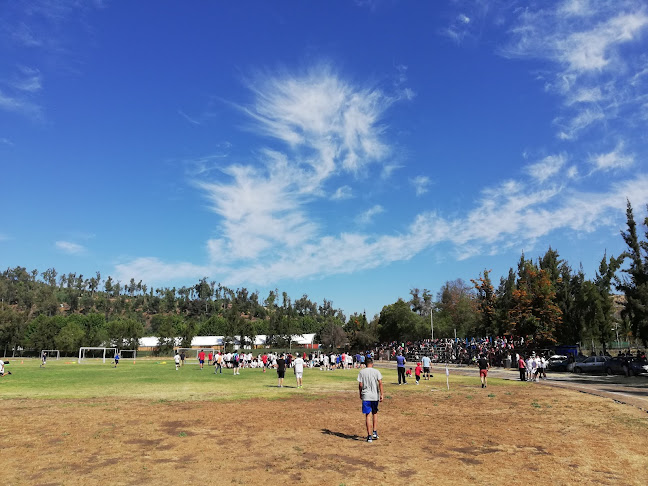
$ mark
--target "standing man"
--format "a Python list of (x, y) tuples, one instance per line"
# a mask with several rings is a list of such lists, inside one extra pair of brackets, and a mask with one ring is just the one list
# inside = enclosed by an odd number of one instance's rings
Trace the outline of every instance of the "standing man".
[(486, 388), (487, 384), (487, 375), (489, 367), (488, 361), (482, 352), (478, 360), (478, 364), (480, 372), (481, 386), (482, 388)]
[(200, 365), (200, 370), (202, 370), (204, 366), (205, 358), (205, 354), (203, 350), (200, 350), (198, 357)]
[(360, 370), (357, 380), (359, 384), (359, 394), (362, 401), (362, 411), (365, 415), (365, 419), (367, 434), (367, 442), (371, 442), (378, 439), (377, 428), (377, 422), (378, 404), (383, 401), (384, 394), (383, 393), (382, 374), (378, 370), (373, 368), (373, 359), (369, 357), (365, 360), (366, 367)]
[(406, 367), (405, 369), (406, 362), (406, 358), (402, 355), (402, 351), (401, 350), (396, 358), (397, 363), (398, 381), (398, 385), (407, 384), (405, 376)]
[(524, 358), (520, 355), (518, 359), (518, 366), (520, 377), (520, 381), (526, 381), (526, 367)]
[(217, 354), (215, 357), (214, 362), (215, 370), (215, 374), (219, 372), (220, 372), (221, 375), (222, 373), (223, 356), (219, 350)]
[(114, 357), (114, 367), (116, 368), (119, 362), (120, 358), (119, 352), (116, 352), (116, 353)]
[(180, 356), (181, 366), (184, 366), (184, 364), (186, 356), (184, 351), (185, 350), (181, 351)]
[(237, 375), (240, 374), (239, 371), (239, 362), (240, 356), (238, 352), (239, 351), (235, 351), (232, 357), (233, 375)]
[(180, 356), (178, 353), (178, 351), (176, 351), (174, 358), (175, 363), (175, 367), (176, 371), (179, 369), (180, 365)]
[(45, 366), (47, 358), (47, 352), (45, 351), (43, 351), (41, 357), (41, 363), (40, 367), (41, 367)]
[(208, 366), (211, 365), (213, 358), (213, 353), (211, 350), (208, 355)]
[(429, 380), (430, 378), (431, 360), (429, 356), (423, 356), (422, 361), (423, 371), (423, 375), (425, 380)]
[(297, 384), (297, 388), (302, 388), (303, 386), (302, 382), (304, 367), (304, 362), (303, 358), (298, 354), (297, 357), (294, 361), (293, 366)]
[(278, 387), (283, 387), (283, 381), (284, 381), (286, 365), (285, 354), (282, 354), (281, 356), (277, 358), (276, 362), (276, 366), (278, 379)]

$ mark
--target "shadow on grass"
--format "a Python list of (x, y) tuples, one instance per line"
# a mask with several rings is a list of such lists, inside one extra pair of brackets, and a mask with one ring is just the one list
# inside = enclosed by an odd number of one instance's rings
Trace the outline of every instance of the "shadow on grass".
[(349, 440), (354, 440), (356, 441), (365, 439), (363, 438), (365, 437), (361, 437), (356, 434), (352, 435), (346, 434), (345, 433), (332, 431), (328, 429), (322, 429), (322, 433), (326, 435), (330, 435)]

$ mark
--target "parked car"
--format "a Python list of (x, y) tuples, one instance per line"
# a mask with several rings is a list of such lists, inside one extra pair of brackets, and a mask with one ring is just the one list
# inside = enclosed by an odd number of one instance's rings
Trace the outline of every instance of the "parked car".
[(630, 376), (630, 359), (626, 357), (618, 356), (620, 357), (613, 357), (607, 361), (605, 369), (607, 374), (610, 375), (616, 374), (619, 375)]
[(648, 373), (648, 361), (636, 358), (620, 356), (609, 359), (606, 363), (606, 374), (622, 374), (626, 376), (630, 376), (632, 375), (637, 376), (642, 373)]
[(553, 355), (549, 357), (548, 364), (548, 370), (553, 371), (567, 371), (569, 362), (568, 356), (564, 355)]
[(606, 370), (606, 365), (610, 357), (606, 356), (591, 356), (584, 360), (585, 361), (575, 363), (573, 369), (574, 373), (604, 373)]

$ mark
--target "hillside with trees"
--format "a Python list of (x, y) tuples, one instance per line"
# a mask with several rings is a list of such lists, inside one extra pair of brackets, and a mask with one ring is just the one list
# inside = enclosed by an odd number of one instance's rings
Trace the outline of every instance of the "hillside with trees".
[(541, 348), (555, 344), (598, 343), (604, 350), (616, 341), (640, 340), (646, 346), (648, 342), (648, 216), (643, 221), (643, 240), (639, 234), (629, 201), (626, 210), (627, 230), (620, 233), (628, 249), (617, 258), (603, 253), (593, 280), (587, 279), (581, 265), (575, 269), (552, 248), (534, 262), (523, 255), (495, 287), (489, 270), (485, 269), (469, 283), (459, 279), (446, 282), (435, 296), (427, 289), (412, 288), (408, 301), (401, 299), (384, 307), (370, 322), (364, 314), (353, 314), (348, 318), (327, 299), (318, 305), (306, 296), (293, 300), (284, 292), (272, 289), (265, 298), (245, 288), (231, 289), (204, 278), (191, 287), (154, 287), (133, 279), (123, 283), (97, 273), (89, 277), (75, 273), (59, 274), (53, 267), (42, 272), (21, 267), (9, 268), (0, 274), (0, 345), (5, 354), (19, 350), (58, 349), (65, 353), (76, 353), (80, 346), (99, 346), (104, 344), (134, 350), (140, 337), (155, 335), (162, 350), (169, 350), (178, 337), (183, 347), (188, 347), (193, 337), (199, 335), (224, 336), (226, 342), (233, 342), (235, 336), (241, 336), (244, 344), (252, 342), (257, 335), (266, 335), (270, 343), (277, 346), (287, 346), (290, 335), (315, 333), (319, 342), (328, 348), (367, 349), (377, 342), (410, 341), (430, 338), (433, 325), (435, 338), (512, 335), (522, 337)]

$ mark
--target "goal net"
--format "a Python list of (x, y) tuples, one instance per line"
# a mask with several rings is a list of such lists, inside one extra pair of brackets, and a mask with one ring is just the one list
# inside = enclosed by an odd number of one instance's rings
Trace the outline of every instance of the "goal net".
[(43, 354), (44, 353), (46, 353), (46, 358), (49, 359), (54, 359), (59, 360), (60, 358), (60, 351), (58, 350), (42, 350), (40, 356), (42, 360)]
[(207, 364), (209, 358), (209, 354), (212, 353), (212, 358), (217, 354), (217, 350), (214, 348), (178, 348), (176, 351), (181, 355), (184, 351), (185, 357), (185, 364), (199, 364), (198, 357), (199, 354), (202, 350), (205, 354), (205, 364)]
[(104, 364), (106, 361), (106, 359), (113, 360), (118, 351), (117, 348), (109, 347), (80, 347), (79, 354), (78, 363), (81, 364), (85, 362), (98, 362), (100, 359)]
[(137, 350), (131, 349), (121, 349), (123, 350), (119, 350), (120, 357), (123, 359), (130, 359), (135, 360), (136, 358)]

